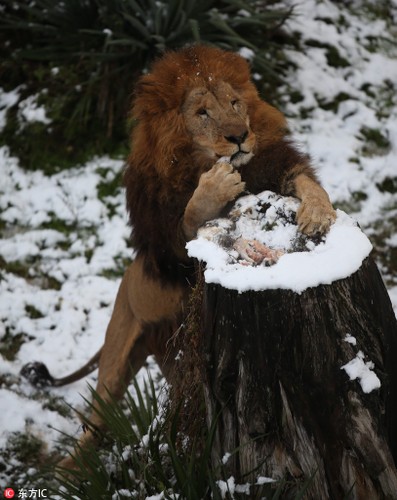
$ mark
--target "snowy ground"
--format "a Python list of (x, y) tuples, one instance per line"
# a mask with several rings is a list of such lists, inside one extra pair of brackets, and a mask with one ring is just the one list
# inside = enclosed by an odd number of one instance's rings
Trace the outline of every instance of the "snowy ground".
[[(129, 235), (121, 188), (113, 195), (107, 194), (106, 186), (116, 179), (122, 168), (122, 161), (98, 157), (85, 165), (47, 177), (40, 171), (28, 172), (2, 147), (0, 153), (0, 486), (31, 486), (27, 475), (34, 472), (33, 463), (28, 470), (14, 444), (23, 435), (35, 436), (45, 442), (49, 451), (56, 449), (61, 431), (73, 435), (79, 432), (79, 423), (63, 402), (82, 408), (82, 395), (88, 396), (87, 382), (95, 385), (95, 376), (66, 387), (47, 392), (35, 390), (18, 377), (24, 362), (42, 360), (54, 374), (61, 376), (81, 366), (101, 346), (122, 270), (133, 254), (127, 243)], [(397, 201), (397, 45), (389, 42), (397, 34), (392, 32), (392, 19), (375, 18), (366, 8), (348, 8), (326, 1), (307, 0), (298, 6), (296, 18), (290, 22), (290, 29), (295, 32), (305, 50), (289, 54), (299, 67), (291, 73), (290, 80), (294, 92), (285, 88), (285, 109), (296, 137), (312, 155), (323, 183), (335, 204), (354, 216), (373, 243), (394, 307), (397, 312), (396, 237)], [(37, 107), (33, 99), (22, 104), (21, 115), (26, 120), (46, 120), (45, 111)], [(16, 101), (17, 94), (0, 92), (0, 128), (3, 122), (5, 109)], [(397, 21), (397, 5), (394, 12)]]

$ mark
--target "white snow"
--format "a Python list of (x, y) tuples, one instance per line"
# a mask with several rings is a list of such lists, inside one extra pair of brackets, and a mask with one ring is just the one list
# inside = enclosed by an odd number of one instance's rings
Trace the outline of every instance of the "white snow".
[(365, 357), (362, 351), (359, 351), (356, 357), (340, 368), (345, 370), (351, 381), (358, 379), (362, 389), (364, 393), (369, 393), (376, 389), (379, 389), (381, 385), (379, 378), (373, 370), (375, 366), (373, 362), (369, 361), (365, 362), (364, 359)]
[(255, 54), (253, 50), (249, 48), (245, 47), (242, 47), (238, 52), (242, 57), (249, 61), (252, 61), (255, 56)]
[(220, 491), (221, 495), (222, 498), (226, 498), (227, 493), (228, 494), (233, 498), (234, 498), (235, 488), (235, 478), (232, 476), (227, 479), (227, 481), (219, 480), (216, 483)]
[(37, 102), (38, 96), (30, 96), (23, 100), (19, 102), (19, 117), (21, 124), (28, 123), (39, 122), (45, 124), (51, 123), (51, 121), (46, 115), (46, 110), (44, 106), (40, 106)]
[[(315, 0), (306, 0), (296, 5), (296, 14), (289, 23), (290, 29), (299, 33), (303, 40), (312, 40), (335, 47), (341, 57), (348, 61), (348, 67), (334, 67), (326, 64), (326, 48), (308, 47), (304, 52), (290, 51), (289, 55), (299, 68), (291, 71), (291, 86), (302, 94), (303, 100), (297, 103), (287, 102), (287, 111), (291, 116), (289, 123), (294, 135), (311, 154), (321, 179), (334, 202), (346, 202), (353, 205), (355, 216), (362, 227), (367, 227), (383, 217), (385, 207), (393, 206), (394, 195), (387, 192), (382, 193), (374, 186), (388, 176), (396, 177), (397, 129), (397, 91), (397, 50), (389, 43), (375, 51), (367, 49), (370, 36), (378, 41), (387, 38), (393, 39), (395, 35), (387, 25), (386, 19), (375, 19), (363, 16), (363, 5), (341, 10), (331, 0), (325, 0), (320, 3)], [(360, 132), (364, 126), (378, 130), (391, 141), (392, 148), (379, 154), (362, 154), (362, 149), (369, 145)], [(339, 104), (337, 111), (321, 109), (318, 104), (331, 102), (342, 91), (348, 98)], [(354, 193), (363, 192), (367, 197), (363, 203), (351, 203)], [(313, 108), (306, 119), (299, 115), (309, 108)], [(337, 21), (343, 15), (344, 27), (337, 26)], [(331, 24), (320, 18), (334, 19), (336, 24)], [(372, 98), (365, 90), (366, 86), (374, 94)], [(385, 111), (386, 101), (389, 107)]]
[(350, 334), (346, 334), (345, 338), (343, 339), (347, 342), (355, 346), (356, 344), (357, 346), (357, 339), (353, 336)]
[[(380, 389), (381, 383), (378, 377), (374, 371), (375, 366), (372, 361), (364, 361), (365, 357), (364, 353), (360, 349), (357, 353), (356, 357), (341, 367), (347, 374), (352, 381), (358, 379), (361, 387), (364, 393), (369, 393), (376, 389)], [(357, 346), (357, 338), (348, 333), (344, 339), (346, 342), (354, 346)]]
[[(13, 433), (26, 431), (35, 434), (42, 439), (46, 441), (50, 448), (59, 440), (59, 428), (72, 435), (77, 431), (71, 420), (64, 418), (56, 412), (47, 409), (43, 409), (40, 403), (29, 398), (29, 396), (24, 396), (10, 390), (2, 388), (1, 393), (1, 417), (2, 421), (8, 423), (2, 430), (0, 437), (0, 449), (6, 446), (7, 440)], [(40, 415), (39, 419), (36, 417)]]
[[(199, 230), (198, 237), (187, 244), (188, 254), (206, 263), (205, 278), (207, 283), (219, 284), (224, 287), (242, 292), (249, 290), (289, 289), (299, 293), (310, 287), (315, 287), (321, 284), (330, 284), (339, 279), (345, 278), (357, 271), (372, 249), (370, 241), (347, 214), (338, 209), (336, 220), (323, 242), (308, 251), (286, 253), (272, 266), (253, 266), (230, 259), (231, 253), (214, 242), (213, 235), (206, 228)], [(297, 232), (297, 227), (294, 223), (276, 227), (274, 230), (262, 230), (263, 219), (255, 219), (257, 213), (256, 208), (257, 201), (272, 202), (273, 193), (265, 192), (256, 197), (250, 195), (238, 201), (232, 212), (240, 205), (249, 213), (248, 217), (243, 214), (236, 224), (236, 233), (245, 239), (259, 241), (273, 249), (288, 249), (294, 236)], [(286, 198), (290, 208), (296, 210), (297, 202)], [(276, 209), (279, 199), (266, 213)], [(218, 225), (228, 224), (221, 220)]]
[[(44, 362), (54, 376), (60, 377), (70, 373), (84, 364), (101, 346), (113, 306), (120, 280), (106, 277), (106, 271), (115, 269), (115, 261), (128, 261), (134, 254), (127, 244), (130, 234), (124, 207), (124, 195), (121, 189), (118, 195), (111, 200), (112, 215), (106, 201), (98, 199), (98, 186), (104, 179), (99, 172), (107, 170), (106, 179), (111, 181), (122, 168), (124, 162), (107, 158), (96, 158), (82, 167), (62, 172), (49, 177), (39, 171), (29, 172), (20, 168), (16, 159), (10, 156), (7, 147), (0, 149), (0, 202), (1, 220), (8, 224), (0, 240), (0, 256), (8, 265), (21, 264), (29, 271), (27, 277), (0, 270), (0, 342), (19, 335), (25, 340), (14, 359), (10, 361), (0, 356), (0, 378), (11, 381), (0, 387), (1, 414), (0, 419), (0, 449), (5, 447), (8, 439), (15, 433), (32, 433), (47, 443), (49, 451), (56, 446), (62, 432), (77, 436), (81, 430), (78, 417), (63, 417), (56, 411), (43, 408), (49, 396), (60, 400), (59, 406), (68, 404), (85, 412), (83, 397), (90, 398), (88, 384), (96, 386), (96, 373), (65, 388), (52, 388), (47, 395), (39, 396), (40, 392), (18, 377), (20, 370), (25, 363), (36, 360)], [(148, 360), (154, 377), (158, 370), (153, 360)], [(43, 229), (43, 225), (55, 222), (53, 229)], [(58, 288), (50, 284), (52, 278), (58, 281)], [(32, 307), (37, 313), (32, 316), (28, 311)]]
[(263, 476), (259, 476), (256, 483), (257, 485), (261, 485), (270, 483), (275, 482), (275, 479)]

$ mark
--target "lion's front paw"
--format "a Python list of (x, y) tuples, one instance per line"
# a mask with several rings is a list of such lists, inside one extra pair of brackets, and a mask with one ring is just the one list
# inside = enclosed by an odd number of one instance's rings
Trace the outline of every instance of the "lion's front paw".
[(234, 170), (232, 165), (225, 161), (218, 161), (210, 170), (202, 175), (199, 182), (199, 186), (208, 202), (211, 198), (211, 203), (218, 205), (213, 209), (217, 211), (223, 208), (227, 202), (234, 200), (245, 188), (245, 184), (241, 179), (240, 174)]
[(230, 201), (234, 200), (245, 188), (245, 184), (241, 179), (240, 174), (234, 170), (231, 164), (226, 162), (217, 162), (209, 171), (202, 174), (199, 180), (198, 186), (194, 192), (186, 207), (182, 223), (182, 227), (185, 237), (188, 241), (195, 237), (198, 228), (208, 221), (217, 217), (226, 204)]
[(297, 213), (297, 221), (300, 231), (310, 236), (318, 234), (322, 235), (328, 232), (329, 228), (336, 218), (336, 213), (331, 204), (331, 203), (318, 198), (310, 198), (303, 201), (302, 202)]

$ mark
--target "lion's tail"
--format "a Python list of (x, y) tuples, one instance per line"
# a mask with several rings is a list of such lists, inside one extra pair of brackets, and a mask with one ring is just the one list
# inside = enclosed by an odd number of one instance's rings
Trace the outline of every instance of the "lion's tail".
[(83, 366), (71, 374), (61, 378), (54, 378), (49, 372), (46, 366), (40, 362), (31, 362), (23, 366), (20, 373), (25, 378), (35, 387), (42, 387), (53, 386), (58, 387), (66, 385), (76, 381), (91, 373), (98, 367), (100, 357), (102, 350), (102, 346), (101, 349)]

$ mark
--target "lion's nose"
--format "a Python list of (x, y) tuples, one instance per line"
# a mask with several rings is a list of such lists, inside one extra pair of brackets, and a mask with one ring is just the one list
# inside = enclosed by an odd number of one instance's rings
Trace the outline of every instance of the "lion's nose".
[(248, 135), (248, 131), (246, 129), (242, 134), (238, 135), (233, 135), (225, 136), (225, 139), (230, 142), (234, 144), (240, 145), (244, 142)]

